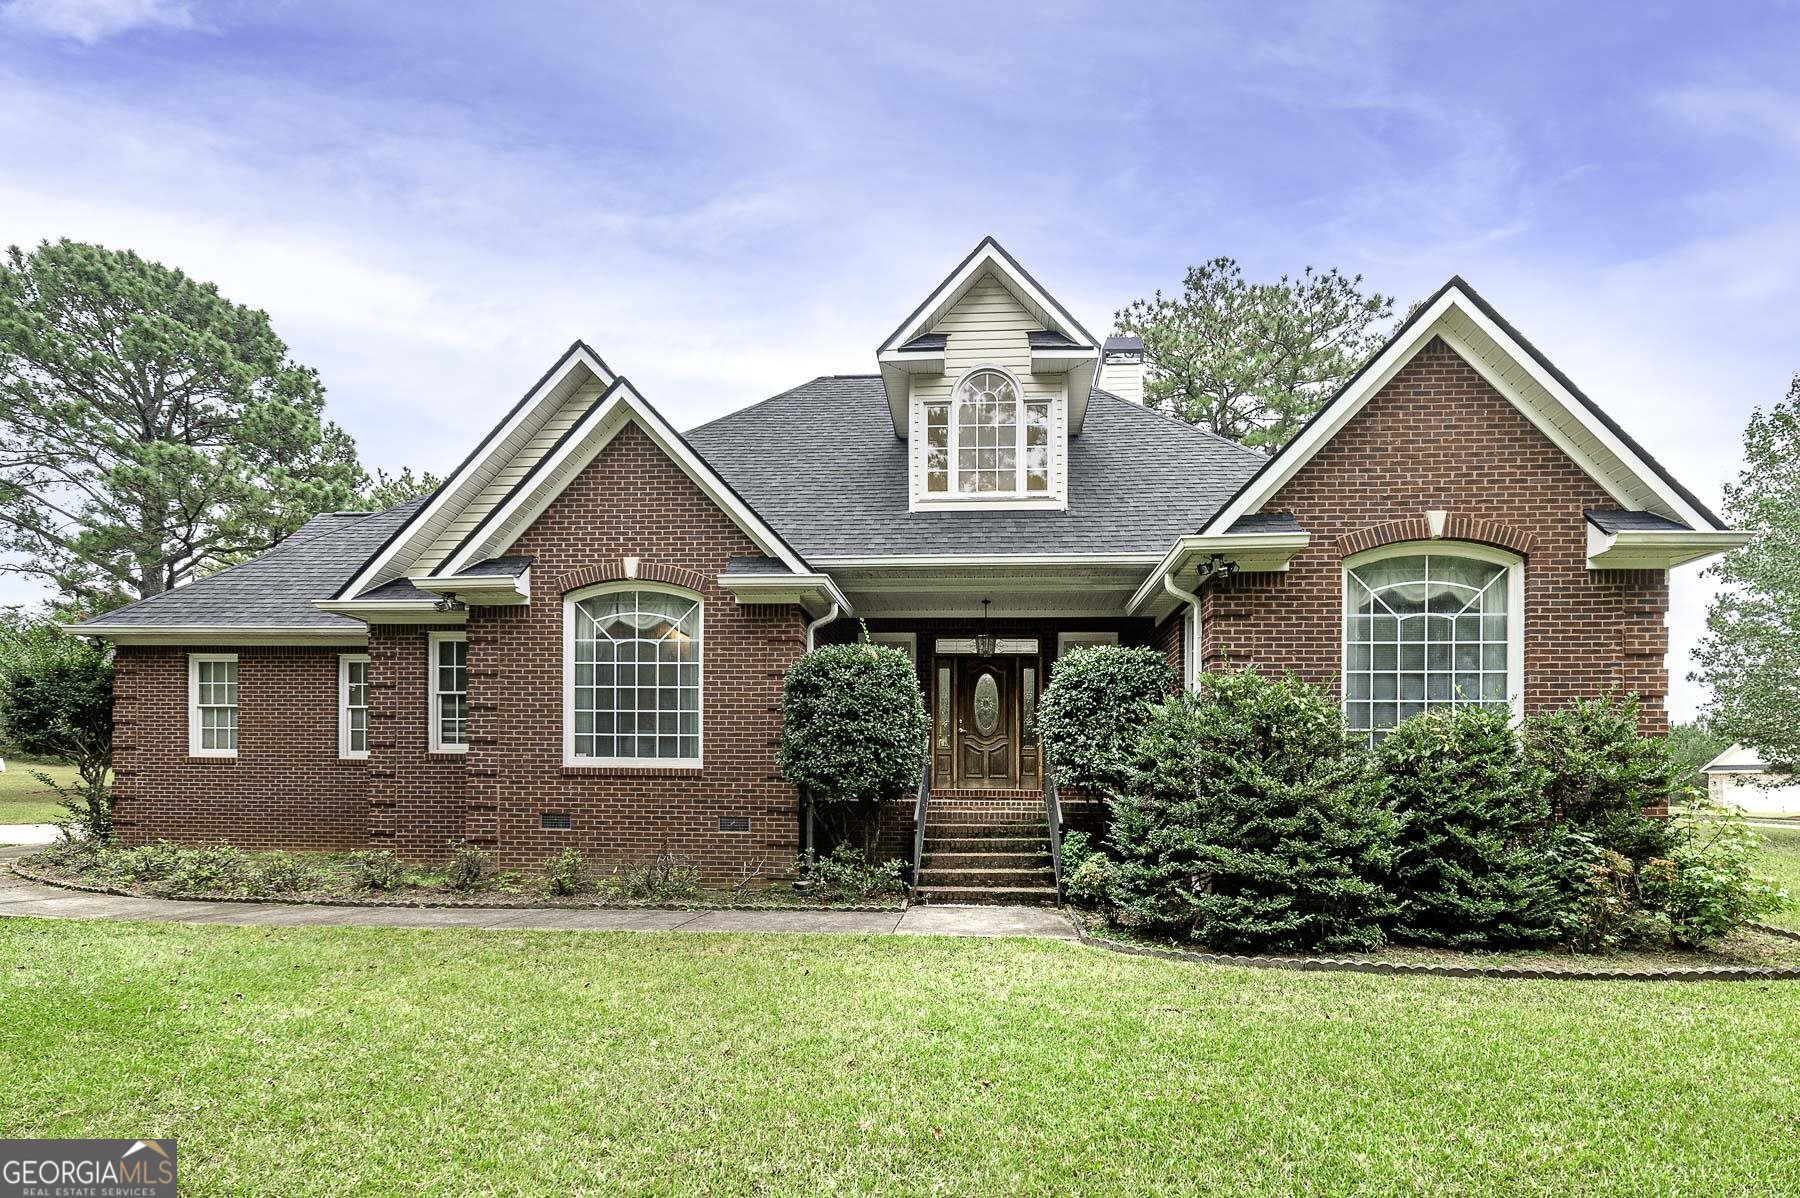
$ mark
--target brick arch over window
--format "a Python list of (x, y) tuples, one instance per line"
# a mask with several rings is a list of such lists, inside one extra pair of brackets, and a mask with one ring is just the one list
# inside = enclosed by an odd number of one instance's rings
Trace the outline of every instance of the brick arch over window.
[(1535, 546), (1536, 538), (1528, 532), (1497, 521), (1481, 519), (1458, 513), (1449, 513), (1441, 535), (1433, 537), (1425, 514), (1368, 526), (1340, 536), (1336, 542), (1338, 557), (1344, 558), (1387, 545), (1405, 542), (1460, 541), (1488, 545), (1529, 557)]
[(704, 593), (708, 581), (705, 575), (690, 569), (639, 560), (635, 574), (628, 574), (624, 558), (604, 560), (560, 576), (552, 585), (553, 592), (560, 595), (599, 583), (622, 581), (638, 581), (662, 583), (679, 587), (698, 593)]

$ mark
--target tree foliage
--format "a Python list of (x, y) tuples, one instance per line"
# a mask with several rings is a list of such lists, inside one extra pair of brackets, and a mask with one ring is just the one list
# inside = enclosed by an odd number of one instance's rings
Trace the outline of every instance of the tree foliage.
[(1754, 531), (1755, 540), (1725, 556), (1711, 571), (1723, 585), (1709, 609), (1706, 634), (1695, 653), (1699, 667), (1694, 676), (1711, 689), (1706, 719), (1712, 732), (1756, 750), (1767, 764), (1782, 772), (1800, 772), (1800, 375), (1796, 375), (1785, 398), (1768, 411), (1754, 411), (1745, 434), (1745, 466), (1737, 482), (1726, 488), (1724, 515), (1732, 526)]
[(1247, 445), (1279, 447), (1346, 381), (1384, 339), (1383, 323), (1393, 314), (1393, 297), (1363, 291), (1362, 277), (1306, 268), (1298, 278), (1283, 275), (1274, 283), (1249, 283), (1236, 260), (1222, 257), (1188, 269), (1180, 297), (1155, 296), (1135, 301), (1115, 314), (1116, 331), (1143, 339), (1147, 368), (1145, 402), (1183, 420)]
[(378, 468), (372, 478), (366, 479), (358, 501), (361, 506), (372, 511), (381, 511), (412, 499), (428, 496), (440, 486), (444, 480), (430, 472), (422, 472), (416, 477), (409, 466), (392, 475)]
[(1176, 689), (1177, 677), (1162, 654), (1154, 649), (1095, 646), (1071, 649), (1057, 660), (1039, 706), (1037, 728), (1058, 784), (1110, 794), (1124, 786), (1133, 750), (1151, 705), (1167, 698)]
[(74, 817), (92, 836), (103, 839), (110, 834), (112, 812), (107, 778), (112, 762), (112, 655), (107, 648), (66, 634), (53, 619), (14, 619), (0, 626), (0, 741), (28, 756), (58, 760), (75, 767), (81, 781), (77, 788), (53, 785)]
[(1394, 818), (1383, 808), (1371, 761), (1346, 732), (1339, 706), (1329, 693), (1293, 679), (1269, 680), (1247, 671), (1206, 677), (1206, 701), (1184, 693), (1153, 710), (1137, 749), (1132, 782), (1113, 804), (1111, 897), (1130, 921), (1230, 951), (1314, 951), (1370, 948), (1379, 943), (1388, 898), (1378, 881), (1391, 857)]
[(805, 789), (813, 800), (830, 804), (864, 804), (902, 797), (916, 787), (925, 761), (927, 725), (918, 679), (911, 660), (900, 649), (864, 644), (822, 646), (798, 658), (785, 677), (782, 702), (783, 724), (778, 762), (787, 781)]
[(184, 578), (267, 548), (320, 512), (350, 507), (364, 478), (350, 437), (322, 417), (323, 391), (315, 371), (295, 363), (264, 313), (222, 298), (216, 287), (136, 255), (64, 239), (26, 252), (14, 245), (0, 264), (0, 548), (15, 555), (0, 569), (45, 577), (70, 599), (97, 610), (165, 591)]

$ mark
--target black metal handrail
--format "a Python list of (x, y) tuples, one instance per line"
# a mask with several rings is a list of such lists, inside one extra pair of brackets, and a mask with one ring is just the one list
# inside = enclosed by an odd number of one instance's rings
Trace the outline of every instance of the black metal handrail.
[(928, 758), (922, 768), (915, 810), (915, 827), (913, 861), (912, 886), (915, 893), (918, 888), (924, 850), (926, 821), (931, 784), (931, 764)]
[(1061, 820), (1060, 803), (1054, 775), (1044, 755), (1040, 743), (1040, 763), (1043, 769), (1045, 802), (1052, 862), (1053, 880), (1057, 901), (1061, 902), (1063, 898), (1062, 864), (1060, 843), (1061, 835)]

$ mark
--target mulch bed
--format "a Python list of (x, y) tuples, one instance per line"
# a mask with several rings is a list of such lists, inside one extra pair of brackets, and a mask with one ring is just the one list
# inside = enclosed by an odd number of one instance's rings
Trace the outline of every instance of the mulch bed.
[(447, 893), (439, 890), (415, 889), (349, 896), (329, 893), (268, 896), (168, 891), (146, 886), (121, 886), (91, 882), (78, 874), (43, 866), (27, 858), (12, 862), (13, 873), (30, 881), (87, 893), (177, 901), (324, 906), (481, 909), (637, 910), (842, 911), (880, 912), (903, 911), (908, 904), (900, 894), (887, 899), (830, 902), (807, 899), (773, 887), (737, 895), (726, 892), (703, 892), (695, 896), (664, 900), (611, 898), (583, 895), (561, 897), (503, 892)]
[(1800, 980), (1800, 933), (1761, 924), (1747, 925), (1713, 950), (1621, 953), (1609, 956), (1585, 956), (1566, 953), (1477, 953), (1393, 945), (1374, 953), (1306, 956), (1251, 956), (1222, 953), (1109, 927), (1095, 913), (1069, 909), (1083, 944), (1115, 952), (1192, 963), (1304, 971), (1519, 980), (1660, 981), (1678, 982)]

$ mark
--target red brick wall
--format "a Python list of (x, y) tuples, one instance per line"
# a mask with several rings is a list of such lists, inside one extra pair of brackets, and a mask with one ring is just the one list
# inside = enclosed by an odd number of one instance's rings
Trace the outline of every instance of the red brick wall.
[[(467, 835), (493, 845), (504, 863), (532, 867), (569, 844), (596, 865), (639, 863), (664, 848), (694, 861), (710, 879), (730, 879), (759, 865), (765, 874), (785, 872), (798, 850), (797, 798), (776, 767), (782, 677), (804, 647), (804, 616), (795, 606), (741, 606), (715, 582), (732, 556), (756, 555), (760, 550), (634, 426), (629, 426), (566, 489), (509, 551), (532, 556), (532, 602), (524, 607), (472, 609), (468, 621), (470, 685), (470, 747), (466, 757)], [(639, 559), (639, 579), (670, 581), (701, 593), (703, 610), (702, 768), (565, 768), (563, 736), (563, 593), (600, 581), (625, 578), (625, 557)], [(539, 818), (545, 811), (569, 813), (572, 829), (543, 830)], [(750, 833), (720, 832), (720, 816), (749, 816)]]
[[(298, 647), (241, 647), (227, 646), (119, 647), (115, 661), (115, 816), (119, 837), (129, 845), (164, 839), (190, 844), (228, 841), (249, 848), (349, 849), (365, 843), (366, 763), (338, 758), (338, 654), (354, 648)], [(189, 757), (188, 662), (190, 652), (236, 652), (239, 660), (239, 750), (236, 758)]]
[(370, 675), (369, 842), (372, 847), (389, 849), (408, 859), (428, 865), (444, 860), (449, 841), (467, 837), (465, 805), (465, 754), (430, 752), (430, 677), (429, 634), (434, 631), (457, 631), (454, 625), (371, 625), (369, 629)]
[(1240, 575), (1205, 590), (1202, 657), (1208, 669), (1252, 664), (1271, 669), (1290, 668), (1309, 681), (1336, 686), (1341, 667), (1342, 558), (1372, 546), (1426, 536), (1424, 511), (1450, 512), (1449, 537), (1490, 543), (1522, 553), (1525, 559), (1525, 708), (1532, 711), (1612, 691), (1637, 693), (1643, 698), (1645, 731), (1665, 731), (1667, 581), (1661, 571), (1589, 571), (1585, 565), (1586, 509), (1617, 504), (1441, 340), (1434, 339), (1261, 509), (1294, 514), (1314, 539), (1285, 574)]

